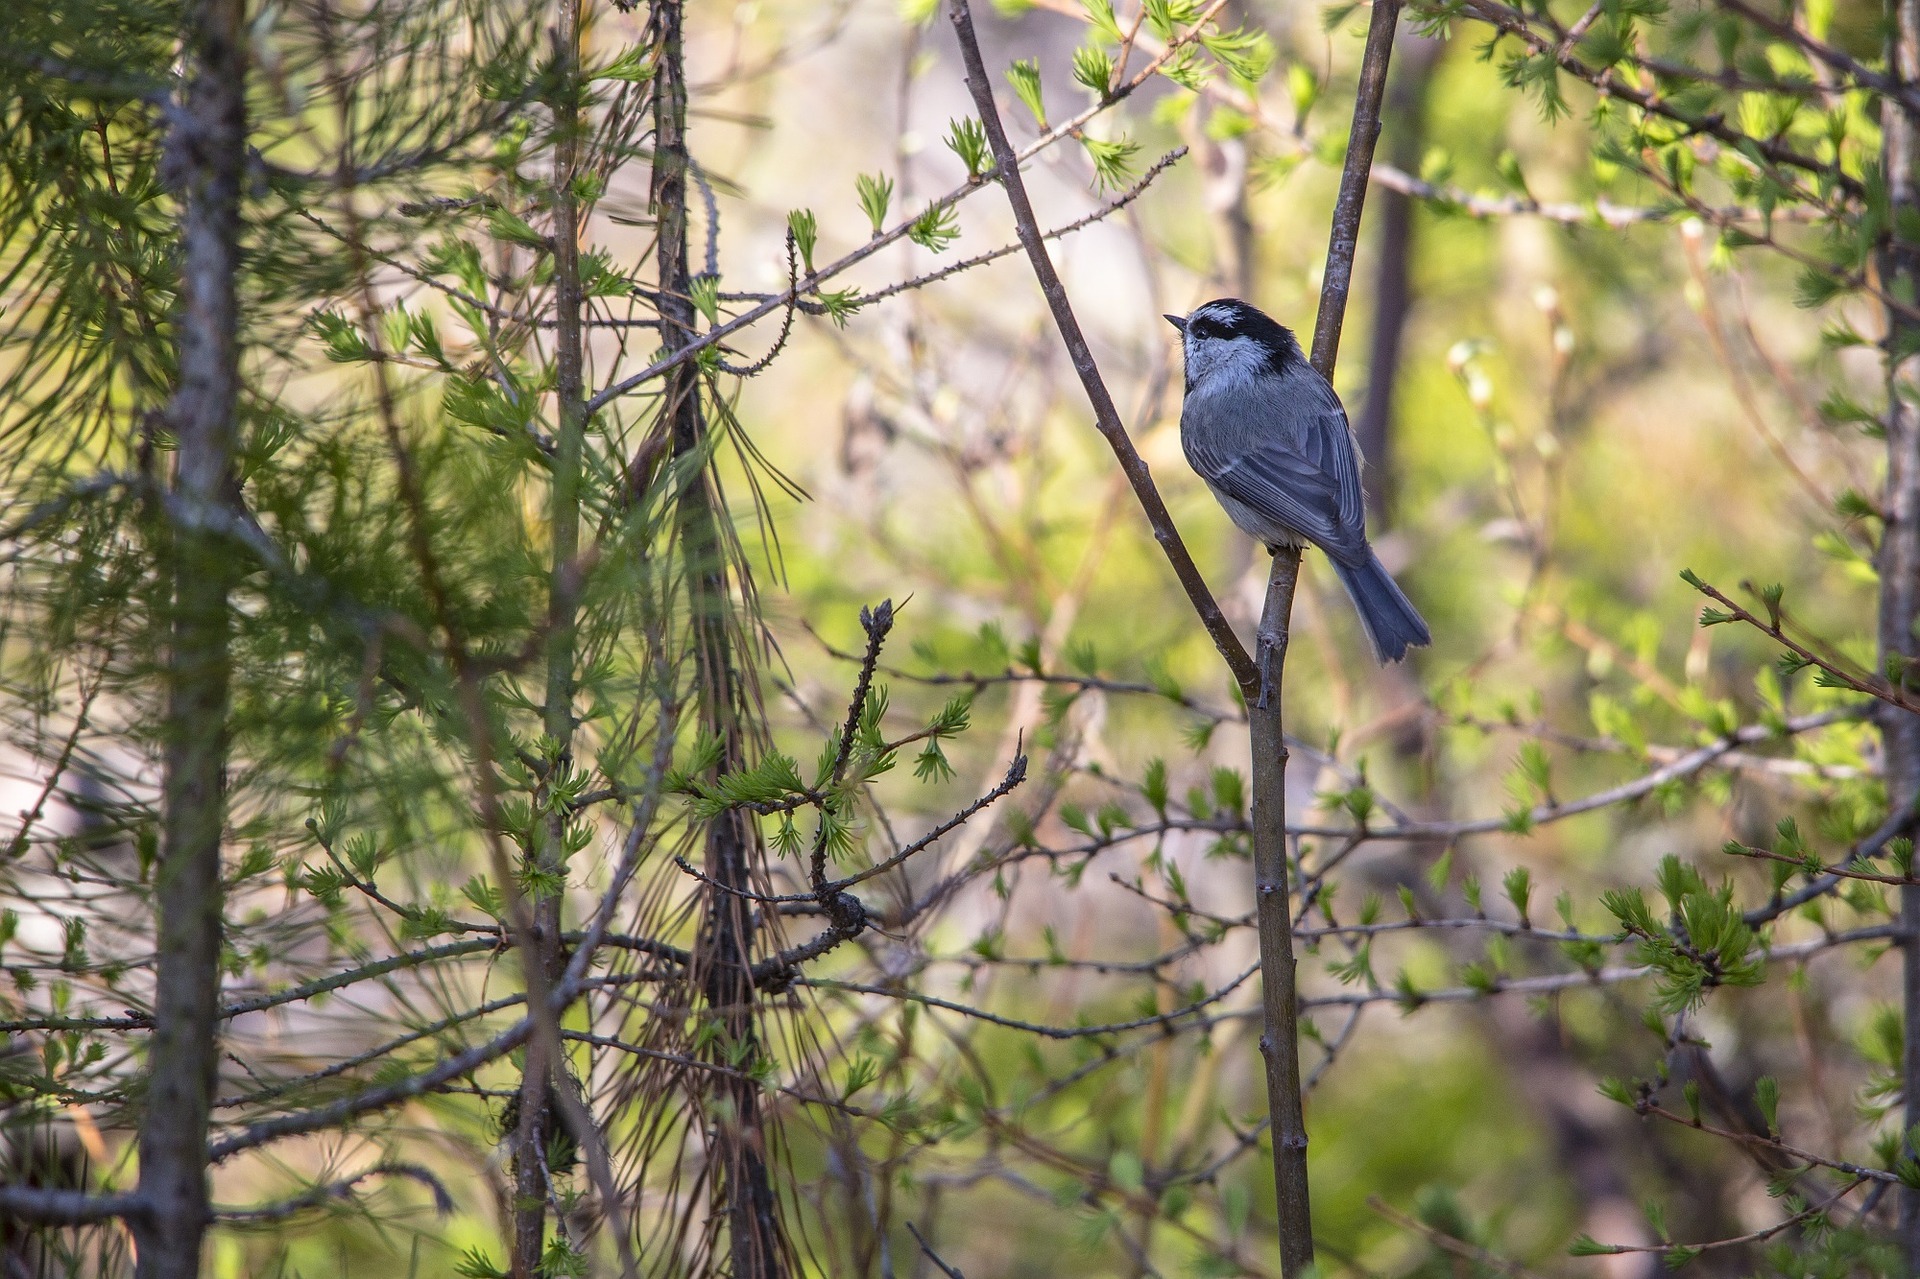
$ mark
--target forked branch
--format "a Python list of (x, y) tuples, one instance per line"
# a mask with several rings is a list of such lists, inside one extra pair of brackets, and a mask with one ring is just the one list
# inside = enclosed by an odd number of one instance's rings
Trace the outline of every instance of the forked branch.
[[(1289, 903), (1284, 794), (1286, 753), (1282, 728), (1280, 685), (1292, 600), (1300, 563), (1297, 549), (1277, 553), (1253, 657), (1230, 630), (1173, 525), (1145, 464), (1134, 451), (1046, 250), (1013, 151), (997, 111), (966, 0), (952, 0), (951, 11), (971, 91), (1032, 266), (1104, 435), (1203, 625), (1250, 704), (1256, 914), (1259, 920), (1264, 1024), (1262, 1043), (1272, 1120), (1280, 1248), (1284, 1274), (1297, 1277), (1313, 1265), (1313, 1249), (1305, 1156), (1306, 1136), (1300, 1098), (1297, 1001)], [(1344, 314), (1399, 7), (1398, 0), (1381, 0), (1373, 9), (1321, 296), (1312, 359), (1316, 368), (1330, 381)]]

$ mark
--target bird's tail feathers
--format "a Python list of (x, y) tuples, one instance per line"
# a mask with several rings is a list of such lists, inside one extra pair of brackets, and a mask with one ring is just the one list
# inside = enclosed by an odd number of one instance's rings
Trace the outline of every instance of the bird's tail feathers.
[(1333, 559), (1333, 566), (1355, 605), (1377, 660), (1383, 664), (1401, 660), (1410, 646), (1426, 646), (1432, 642), (1428, 626), (1369, 547), (1365, 561), (1350, 565)]

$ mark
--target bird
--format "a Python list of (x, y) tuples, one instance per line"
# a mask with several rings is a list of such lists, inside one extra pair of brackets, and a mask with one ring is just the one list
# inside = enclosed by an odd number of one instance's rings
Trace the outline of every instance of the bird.
[(1323, 550), (1354, 604), (1376, 660), (1383, 665), (1403, 659), (1409, 647), (1430, 645), (1431, 630), (1373, 551), (1366, 534), (1360, 451), (1344, 408), (1330, 383), (1309, 363), (1292, 331), (1240, 299), (1224, 298), (1205, 303), (1184, 316), (1164, 316), (1181, 332), (1186, 379), (1180, 434), (1186, 458), (1237, 526), (1270, 550), (1311, 544)]

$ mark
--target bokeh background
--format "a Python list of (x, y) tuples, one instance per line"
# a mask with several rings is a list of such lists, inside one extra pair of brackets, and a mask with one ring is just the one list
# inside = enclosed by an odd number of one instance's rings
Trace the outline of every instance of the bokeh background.
[[(1289, 663), (1288, 728), (1429, 821), (1497, 816), (1532, 797), (1513, 777), (1523, 741), (1543, 743), (1561, 800), (1599, 791), (1648, 771), (1645, 762), (1579, 747), (1635, 724), (1653, 746), (1689, 747), (1715, 718), (1834, 706), (1805, 679), (1783, 694), (1761, 647), (1729, 628), (1697, 628), (1698, 595), (1678, 575), (1785, 583), (1798, 618), (1871, 666), (1874, 579), (1858, 527), (1833, 515), (1833, 497), (1878, 475), (1877, 441), (1818, 410), (1830, 395), (1877, 403), (1878, 360), (1822, 342), (1822, 325), (1876, 318), (1796, 306), (1792, 263), (1727, 251), (1683, 211), (1610, 226), (1598, 209), (1661, 210), (1661, 194), (1603, 161), (1582, 100), (1558, 122), (1506, 87), (1477, 27), (1441, 39), (1401, 37), (1380, 160), (1496, 207), (1531, 199), (1548, 211), (1491, 216), (1373, 189), (1336, 385), (1356, 419), (1368, 416), (1374, 536), (1437, 635), (1404, 669), (1376, 670), (1336, 582), (1310, 553)], [(1053, 667), (1091, 649), (1102, 673), (1139, 682), (1165, 670), (1193, 694), (1227, 704), (1218, 665), (1105, 452), (1026, 266), (1017, 254), (834, 327), (817, 321), (742, 401), (774, 458), (812, 493), (782, 520), (787, 588), (768, 590), (797, 686), (827, 703), (845, 664), (821, 664), (814, 626), (845, 651), (859, 603), (904, 596), (905, 671), (987, 669), (978, 628), (1038, 641)], [(1368, 1012), (1310, 1096), (1311, 1166), (1323, 1264), (1367, 1274), (1473, 1270), (1370, 1205), (1424, 1218), (1548, 1273), (1658, 1274), (1657, 1256), (1567, 1257), (1574, 1235), (1635, 1244), (1737, 1235), (1778, 1220), (1766, 1167), (1717, 1141), (1644, 1121), (1599, 1094), (1601, 1077), (1646, 1075), (1671, 1047), (1641, 1021), (1644, 987)], [(1278, 50), (1256, 122), (1162, 84), (1125, 114), (1143, 161), (1184, 145), (1190, 152), (1123, 214), (1058, 243), (1054, 253), (1132, 433), (1213, 586), (1249, 635), (1268, 561), (1232, 528), (1179, 455), (1179, 350), (1160, 314), (1239, 294), (1310, 335), (1365, 11), (1249, 3), (1233, 10)], [(786, 208), (807, 204), (857, 237), (856, 173), (897, 173), (902, 192), (944, 189), (964, 173), (938, 139), (968, 105), (945, 17), (856, 5), (834, 13), (757, 7), (705, 33), (704, 57), (722, 58), (770, 30), (836, 33), (765, 80), (727, 96), (700, 128), (713, 164), (743, 191), (724, 243), (756, 251), (773, 286)], [(1410, 887), (1429, 909), (1461, 911), (1460, 879), (1532, 871), (1536, 917), (1564, 891), (1583, 927), (1605, 931), (1604, 888), (1650, 881), (1663, 856), (1695, 861), (1710, 880), (1750, 873), (1714, 851), (1808, 805), (1855, 803), (1821, 782), (1872, 772), (1872, 735), (1846, 727), (1755, 767), (1719, 773), (1525, 834), (1366, 847), (1346, 865), (1344, 904)], [(1692, 1028), (1705, 1046), (1691, 1064), (1738, 1109), (1762, 1074), (1801, 1080), (1782, 1107), (1829, 1136), (1857, 1129), (1893, 962), (1835, 954), (1790, 967), (1760, 992), (1720, 992)], [(1012, 915), (950, 922), (952, 950), (999, 926), (1014, 940), (1051, 926), (1070, 954), (1139, 958), (1160, 949), (1158, 911), (1103, 880), (1161, 854), (1179, 865), (1196, 901), (1237, 916), (1247, 904), (1248, 866), (1180, 838), (1114, 850), (1071, 893), (1033, 885)], [(1074, 704), (1080, 765), (1134, 778), (1154, 756), (1169, 760), (1176, 792), (1244, 756), (1245, 733), (1225, 725), (1201, 750), (1182, 744), (1193, 715), (1093, 691)], [(943, 1227), (967, 1274), (1141, 1273), (1119, 1254), (1059, 1231), (1057, 1209), (1003, 1194)], [(1143, 1097), (1177, 1112), (1198, 1064), (1159, 1080), (1148, 1060), (1120, 1070), (1056, 1132), (1077, 1148), (1135, 1150), (1157, 1121), (1140, 1112)], [(1078, 104), (1066, 67), (1086, 24), (1042, 5), (981, 14), (989, 65), (1036, 57), (1051, 95)], [(1380, 949), (1375, 970), (1449, 986), (1485, 942), (1442, 934)], [(1046, 720), (1039, 691), (984, 692), (973, 787), (992, 781), (1014, 728)], [(1067, 150), (1033, 175), (1043, 227), (1073, 220), (1100, 199), (1084, 156)], [(1252, 1033), (1216, 1033), (1220, 1104), (1258, 1105)], [(1011, 1006), (1057, 1015), (1098, 997), (1099, 981), (1059, 988), (1002, 978)], [(964, 237), (945, 257), (1013, 240), (1002, 204), (963, 205)], [(1297, 751), (1289, 793), (1298, 813), (1344, 783)], [(906, 245), (870, 267), (871, 288), (942, 263)], [(1762, 1268), (1757, 1245), (1693, 1262), (1718, 1274)], [(1555, 967), (1552, 947), (1517, 941), (1507, 962), (1520, 972)], [(1252, 953), (1245, 936), (1207, 961), (1215, 982)], [(1307, 112), (1290, 93), (1289, 68), (1324, 87)], [(1343, 988), (1310, 958), (1308, 994)], [(1262, 1170), (1246, 1167), (1255, 1203), (1269, 1193)], [(1344, 1018), (1326, 1009), (1313, 1015), (1330, 1038)], [(1009, 101), (1017, 142), (1036, 130)], [(1875, 15), (1839, 13), (1866, 36)]]
[[(1873, 527), (1844, 496), (1878, 491), (1879, 313), (1868, 299), (1809, 298), (1796, 262), (1726, 236), (1621, 163), (1591, 92), (1573, 85), (1559, 114), (1518, 90), (1486, 27), (1429, 11), (1403, 22), (1336, 382), (1366, 448), (1374, 543), (1433, 627), (1434, 646), (1381, 670), (1323, 560), (1308, 553), (1287, 667), (1288, 799), (1309, 894), (1300, 902), (1311, 1181), (1324, 1275), (1582, 1275), (1648, 1279), (1667, 1268), (1659, 1245), (1747, 1239), (1686, 1259), (1710, 1275), (1884, 1272), (1853, 1196), (1827, 1219), (1774, 1227), (1842, 1184), (1758, 1145), (1636, 1112), (1633, 1098), (1713, 1127), (1884, 1167), (1900, 1045), (1896, 951), (1831, 938), (1886, 922), (1886, 893), (1874, 884), (1771, 923), (1761, 982), (1664, 1009), (1605, 893), (1653, 886), (1671, 857), (1758, 906), (1783, 882), (1723, 844), (1770, 846), (1788, 816), (1827, 863), (1886, 815), (1877, 744), (1854, 695), (1775, 668), (1776, 649), (1747, 627), (1702, 627), (1687, 569), (1725, 590), (1778, 582), (1794, 624), (1874, 670)], [(958, 692), (971, 696), (971, 727), (946, 746), (952, 772), (889, 779), (858, 827), (864, 851), (921, 834), (992, 787), (1025, 749), (1037, 780), (949, 837), (875, 901), (958, 877), (935, 916), (835, 952), (816, 977), (912, 988), (944, 1006), (818, 986), (781, 1005), (808, 1047), (807, 1087), (871, 1066), (909, 1120), (846, 1132), (789, 1108), (781, 1163), (796, 1222), (827, 1236), (812, 1273), (937, 1274), (904, 1222), (969, 1277), (1278, 1274), (1267, 1160), (1245, 823), (1246, 716), (1102, 440), (1025, 260), (1018, 252), (832, 316), (800, 315), (780, 359), (739, 385), (732, 410), (764, 461), (720, 460), (766, 633), (757, 658), (771, 741), (806, 764), (844, 712), (865, 607), (890, 598), (899, 612), (880, 670), (900, 722), (924, 722)], [(1234, 529), (1181, 457), (1179, 349), (1163, 314), (1238, 295), (1310, 337), (1367, 9), (1235, 0), (1221, 14), (1263, 72), (1194, 90), (1158, 77), (1087, 127), (1095, 144), (1137, 147), (1117, 180), (1075, 142), (1045, 150), (1028, 175), (1043, 227), (1088, 222), (1050, 247), (1130, 433), (1227, 615), (1251, 641), (1269, 558)], [(951, 26), (928, 0), (747, 0), (688, 13), (691, 139), (703, 189), (693, 240), (716, 255), (725, 306), (786, 286), (789, 215), (812, 210), (824, 263), (869, 238), (856, 183), (883, 174), (901, 213), (965, 182), (948, 128), (971, 113)], [(400, 1181), (293, 1221), (223, 1223), (209, 1269), (224, 1276), (494, 1273), (506, 1195), (499, 1089), (423, 1100), (375, 1134), (316, 1137), (216, 1172), (216, 1201), (256, 1202), (352, 1165), (369, 1146), (403, 1153), (443, 1180), (451, 1211)], [(1055, 120), (1090, 101), (1070, 70), (1100, 6), (1009, 0), (977, 14), (989, 68), (1032, 59)], [(396, 995), (234, 1023), (236, 1051), (318, 1062), (379, 1042), (408, 1009)], [(938, 252), (902, 239), (836, 283), (870, 294), (1015, 242), (1004, 200), (991, 188), (957, 204), (958, 238)], [(72, 902), (26, 873), (8, 880), (10, 965), (56, 967)], [(615, 174), (590, 233), (616, 264), (645, 260), (646, 164)], [(479, 841), (455, 821), (406, 870), (414, 892), (462, 911), (458, 885), (486, 866)], [(1636, 11), (1653, 54), (1712, 62), (1715, 32), (1701, 13)], [(111, 1182), (128, 1167), (126, 1139), (76, 1104), (48, 1121)], [(1051, 1038), (966, 1012), (1057, 1028), (1151, 1017), (1208, 996), (1208, 1011), (1171, 1031)], [(1840, 0), (1806, 7), (1834, 43), (1876, 58), (1881, 12)], [(376, 934), (287, 911), (313, 972)], [(281, 371), (290, 401), (329, 406), (350, 374), (294, 353)], [(645, 14), (597, 9), (589, 44), (604, 55), (642, 41)], [(610, 816), (569, 902), (590, 907), (620, 832)], [(51, 737), (17, 744), (20, 808), (33, 804)], [(623, 1131), (617, 1066), (585, 1081), (610, 1134)], [(405, 810), (407, 751), (456, 750), (425, 737), (397, 748), (384, 802)], [(151, 803), (152, 772), (102, 751), (103, 770)], [(1000, 105), (1018, 146), (1042, 131), (1003, 79)], [(593, 374), (610, 382), (641, 356), (600, 336)], [(506, 990), (490, 966), (448, 984), (469, 1002)], [(1429, 829), (1423, 838), (1341, 838), (1359, 822)], [(777, 315), (730, 342), (747, 359), (769, 349)], [(263, 890), (235, 910), (266, 930), (280, 900)], [(775, 891), (805, 887), (798, 862), (773, 860)], [(84, 835), (79, 808), (49, 814), (50, 829)], [(678, 1200), (643, 1178), (634, 1210)], [(1788, 210), (1781, 235), (1818, 237)], [(1704, 178), (1703, 201), (1738, 202)]]

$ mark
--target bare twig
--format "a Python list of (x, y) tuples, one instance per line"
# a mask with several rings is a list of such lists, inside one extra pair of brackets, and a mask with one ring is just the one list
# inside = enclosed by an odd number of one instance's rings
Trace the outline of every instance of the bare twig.
[[(1158, 177), (1187, 154), (1187, 147), (1180, 146), (1164, 155), (1146, 170), (1136, 182), (1123, 193), (1083, 216), (1043, 233), (1042, 239), (1055, 240), (1106, 220), (1138, 199)], [(1003, 245), (935, 270), (863, 295), (863, 305), (881, 301), (896, 295), (916, 290), (1022, 250), (1024, 246), (1017, 238), (1013, 243)]]
[[(236, 1154), (287, 1137), (336, 1128), (359, 1115), (376, 1111), (431, 1093), (450, 1082), (506, 1055), (525, 1042), (533, 1027), (530, 1018), (523, 1018), (492, 1039), (444, 1060), (428, 1070), (362, 1092), (322, 1107), (272, 1117), (209, 1145), (208, 1163), (217, 1164)], [(557, 994), (569, 995), (575, 992), (564, 985)]]
[(951, 1279), (964, 1279), (962, 1272), (942, 1259), (934, 1250), (912, 1221), (906, 1221), (906, 1227), (930, 1261)]
[(1369, 1209), (1405, 1231), (1418, 1235), (1445, 1252), (1517, 1279), (1530, 1279), (1533, 1273), (1522, 1264), (1500, 1256), (1428, 1225), (1395, 1209), (1377, 1196), (1369, 1196), (1366, 1203)]
[(818, 978), (798, 978), (792, 984), (814, 988), (889, 997), (957, 1013), (979, 1021), (1055, 1040), (1067, 1040), (1103, 1036), (1152, 1027), (1170, 1029), (1217, 1004), (1235, 991), (1258, 971), (1257, 966), (1242, 971), (1222, 986), (1181, 1007), (1125, 1021), (1077, 1026), (1060, 1026), (1001, 1016), (980, 1008), (899, 987), (887, 987)]
[[(1375, 163), (1371, 176), (1374, 184), (1476, 219), (1525, 216), (1576, 226), (1602, 225), (1618, 228), (1667, 222), (1685, 216), (1698, 216), (1698, 211), (1680, 203), (1665, 205), (1625, 205), (1599, 198), (1586, 203), (1545, 201), (1526, 194), (1487, 195), (1428, 181), (1386, 163)], [(1795, 206), (1770, 211), (1734, 205), (1713, 207), (1713, 220), (1719, 224), (1812, 221), (1818, 213)]]
[(1023, 753), (1014, 758), (1001, 782), (965, 808), (950, 816), (924, 835), (881, 862), (833, 881), (822, 881), (818, 887), (803, 893), (785, 894), (764, 894), (723, 885), (700, 872), (683, 857), (676, 857), (675, 862), (683, 872), (741, 899), (765, 904), (782, 904), (818, 901), (823, 894), (836, 894), (892, 870), (967, 822), (975, 815), (1022, 784), (1026, 777), (1028, 761)]
[[(773, 344), (763, 356), (747, 365), (736, 366), (720, 360), (716, 364), (719, 370), (730, 375), (745, 378), (753, 377), (768, 368), (784, 349), (791, 333), (798, 302), (798, 263), (796, 238), (790, 227), (786, 236), (786, 250), (788, 262), (788, 287), (784, 295), (789, 301), (783, 314), (781, 326)], [(711, 192), (703, 183), (703, 189), (709, 202), (713, 198)], [(710, 259), (715, 247), (710, 241), (709, 248)], [(708, 272), (718, 274), (711, 265)]]
[(1784, 617), (1778, 611), (1777, 602), (1769, 606), (1770, 616), (1763, 618), (1738, 603), (1709, 583), (1688, 571), (1681, 574), (1688, 583), (1726, 609), (1728, 616), (1717, 618), (1703, 617), (1703, 625), (1716, 621), (1735, 620), (1757, 629), (1790, 651), (1801, 664), (1817, 668), (1836, 683), (1910, 713), (1920, 713), (1920, 702), (1882, 678), (1844, 666), (1834, 657), (1818, 652), (1809, 644), (1786, 633)]
[[(1298, 1029), (1299, 1006), (1288, 884), (1283, 673), (1301, 553), (1298, 547), (1275, 551), (1257, 639), (1259, 694), (1250, 704), (1253, 869), (1262, 972), (1262, 1051), (1265, 1062), (1283, 1273), (1292, 1279), (1313, 1269), (1313, 1244)], [(1401, 1), (1374, 0), (1339, 193), (1336, 201), (1310, 359), (1319, 375), (1332, 382)]]
[[(1015, 216), (1019, 234), (1059, 332), (1095, 414), (1095, 424), (1116, 457), (1166, 557), (1215, 646), (1242, 688), (1251, 692), (1258, 678), (1251, 659), (1217, 604), (1179, 534), (1153, 482), (1149, 468), (1134, 447), (1075, 316), (1063, 284), (1048, 255), (1019, 170), (1019, 160), (1001, 122), (966, 0), (954, 0), (950, 14), (961, 45), (968, 86), (998, 166), (996, 172)], [(1210, 19), (1216, 4), (1196, 22), (1196, 29)]]

